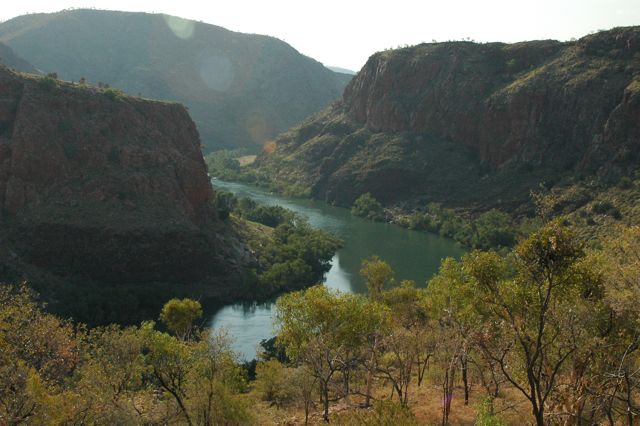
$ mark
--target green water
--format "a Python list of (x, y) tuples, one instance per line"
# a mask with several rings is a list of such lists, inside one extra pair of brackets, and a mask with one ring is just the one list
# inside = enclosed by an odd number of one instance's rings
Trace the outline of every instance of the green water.
[[(326, 275), (324, 281), (328, 287), (347, 292), (366, 292), (366, 287), (359, 274), (361, 260), (372, 255), (377, 255), (389, 263), (395, 272), (396, 279), (412, 279), (420, 286), (424, 286), (426, 282), (438, 269), (441, 259), (449, 256), (459, 257), (464, 251), (452, 241), (436, 235), (405, 229), (395, 225), (374, 222), (351, 216), (349, 210), (332, 206), (320, 201), (292, 199), (273, 194), (261, 189), (238, 183), (233, 183), (213, 180), (214, 188), (232, 192), (240, 197), (247, 197), (266, 205), (279, 205), (294, 211), (306, 218), (312, 226), (332, 233), (344, 241), (344, 247), (336, 253), (332, 261), (332, 268)], [(256, 347), (260, 340), (273, 336), (272, 303), (261, 304), (235, 304), (224, 307), (214, 314), (209, 325), (213, 327), (225, 327), (235, 339), (234, 349), (247, 359), (255, 357)]]

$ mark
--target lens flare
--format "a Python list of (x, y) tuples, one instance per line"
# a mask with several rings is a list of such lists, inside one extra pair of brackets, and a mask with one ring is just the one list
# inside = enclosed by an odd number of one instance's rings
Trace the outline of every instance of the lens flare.
[(178, 38), (185, 39), (189, 39), (193, 37), (194, 31), (194, 22), (192, 21), (177, 17), (171, 16), (165, 16), (165, 20), (169, 28)]
[(226, 56), (218, 54), (214, 54), (205, 56), (200, 65), (200, 76), (203, 82), (211, 89), (219, 91), (226, 91), (230, 89), (234, 79), (234, 68), (232, 63)]
[(277, 147), (277, 143), (276, 142), (272, 140), (265, 143), (263, 147), (263, 152), (266, 154), (271, 154), (275, 151)]
[(254, 143), (258, 144), (263, 142), (269, 137), (271, 132), (266, 119), (258, 112), (254, 112), (254, 113), (250, 115), (246, 122), (247, 131)]

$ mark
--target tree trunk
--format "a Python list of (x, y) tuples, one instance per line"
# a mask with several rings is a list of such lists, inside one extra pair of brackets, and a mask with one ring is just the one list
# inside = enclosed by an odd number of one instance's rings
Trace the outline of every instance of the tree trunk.
[(308, 424), (309, 410), (310, 401), (307, 399), (305, 402), (304, 408), (305, 418), (305, 423), (304, 421), (305, 426), (309, 425)]
[(371, 398), (371, 392), (373, 377), (373, 373), (375, 357), (375, 353), (377, 346), (377, 337), (374, 337), (374, 342), (371, 354), (367, 376), (366, 392), (365, 407), (369, 407)]
[(468, 405), (469, 399), (469, 395), (468, 372), (468, 364), (466, 356), (466, 354), (464, 354), (461, 358), (461, 366), (462, 378), (464, 386), (464, 406)]
[(419, 361), (418, 364), (418, 386), (420, 387), (424, 378), (424, 377), (430, 356), (426, 356), (424, 361)]
[(626, 394), (627, 404), (627, 422), (628, 426), (634, 426), (634, 417), (632, 403), (632, 386), (631, 381), (629, 377), (628, 371), (625, 370), (624, 376), (626, 384), (627, 396)]
[(534, 407), (533, 414), (534, 416), (536, 421), (536, 425), (539, 426), (545, 426), (544, 417), (544, 413), (542, 407), (535, 409)]
[(323, 386), (323, 403), (324, 405), (323, 420), (328, 423), (329, 421), (329, 409), (328, 388), (328, 383), (324, 383)]

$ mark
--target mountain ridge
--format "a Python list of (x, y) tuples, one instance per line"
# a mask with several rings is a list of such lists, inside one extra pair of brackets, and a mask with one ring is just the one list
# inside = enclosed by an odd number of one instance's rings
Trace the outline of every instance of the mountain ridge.
[(244, 147), (255, 149), (274, 136), (337, 98), (347, 80), (327, 69), (318, 62), (301, 54), (288, 44), (273, 37), (238, 33), (217, 26), (165, 15), (139, 12), (121, 12), (78, 9), (49, 14), (23, 15), (0, 24), (0, 40), (44, 72), (56, 72), (61, 79), (78, 81), (81, 77), (92, 83), (105, 83), (131, 94), (152, 98), (177, 101), (186, 105), (197, 124), (207, 149), (226, 147)]
[(0, 63), (8, 67), (17, 71), (30, 73), (35, 74), (39, 74), (38, 70), (32, 65), (17, 55), (15, 53), (10, 47), (0, 42)]
[(640, 27), (626, 27), (587, 36), (575, 42), (537, 41), (511, 44), (459, 42), (431, 43), (374, 54), (346, 88), (342, 98), (329, 107), (277, 138), (271, 149), (258, 157), (257, 166), (276, 181), (285, 185), (293, 182), (310, 187), (312, 196), (346, 206), (363, 193), (370, 192), (383, 203), (422, 205), (428, 202), (439, 202), (452, 207), (484, 210), (495, 207), (511, 210), (518, 209), (529, 201), (529, 192), (544, 182), (552, 185), (572, 174), (587, 176), (596, 174), (621, 175), (636, 165), (640, 127)]

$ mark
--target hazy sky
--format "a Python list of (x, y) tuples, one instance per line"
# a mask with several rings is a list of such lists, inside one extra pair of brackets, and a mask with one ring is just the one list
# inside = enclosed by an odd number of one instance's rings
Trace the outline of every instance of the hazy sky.
[(236, 31), (271, 35), (284, 40), (301, 52), (325, 64), (358, 70), (372, 53), (387, 48), (433, 40), (442, 41), (469, 37), (478, 41), (516, 41), (550, 38), (564, 40), (585, 35), (593, 31), (617, 26), (640, 25), (640, 0), (436, 0), (370, 0), (366, 1), (342, 0), (273, 0), (269, 1), (249, 0), (198, 0), (160, 1), (138, 0), (53, 0), (4, 1), (0, 11), (0, 20), (6, 20), (22, 14), (36, 12), (50, 12), (73, 7), (93, 7), (101, 9), (158, 12), (199, 20)]

